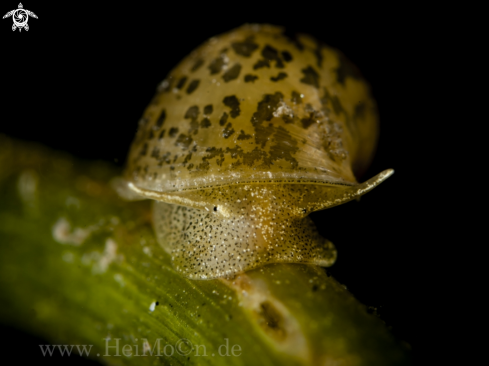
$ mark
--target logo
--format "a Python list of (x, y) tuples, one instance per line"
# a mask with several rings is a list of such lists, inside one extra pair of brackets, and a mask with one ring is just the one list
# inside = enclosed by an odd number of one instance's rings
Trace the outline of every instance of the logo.
[(19, 33), (23, 27), (27, 32), (29, 29), (29, 27), (27, 23), (30, 16), (37, 19), (38, 17), (32, 12), (23, 8), (23, 4), (19, 3), (18, 8), (9, 12), (5, 15), (4, 14), (3, 19), (12, 16), (14, 25), (13, 23), (12, 30), (15, 31), (18, 27)]

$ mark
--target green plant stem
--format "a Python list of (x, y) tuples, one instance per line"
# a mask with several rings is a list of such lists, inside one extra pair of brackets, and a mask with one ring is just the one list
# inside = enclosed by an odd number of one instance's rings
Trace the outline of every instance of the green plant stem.
[(279, 264), (248, 272), (231, 280), (194, 281), (182, 277), (172, 269), (170, 257), (155, 241), (151, 225), (150, 201), (125, 202), (113, 190), (109, 182), (121, 172), (107, 163), (78, 161), (68, 155), (33, 144), (0, 136), (0, 321), (43, 337), (56, 344), (76, 345), (93, 345), (89, 357), (108, 364), (133, 365), (137, 364), (262, 365), (408, 365), (409, 353), (389, 332), (382, 321), (373, 315), (323, 269), (315, 266)]

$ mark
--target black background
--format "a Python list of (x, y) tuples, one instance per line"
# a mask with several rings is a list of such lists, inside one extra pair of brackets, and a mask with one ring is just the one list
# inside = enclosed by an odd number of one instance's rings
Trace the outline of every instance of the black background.
[[(429, 126), (425, 112), (426, 75), (434, 61), (430, 54), (436, 34), (424, 32), (426, 13), (411, 11), (401, 6), (393, 7), (316, 4), (305, 1), (287, 5), (276, 3), (254, 5), (250, 2), (208, 3), (195, 6), (183, 1), (180, 8), (172, 2), (153, 4), (140, 2), (112, 7), (108, 5), (69, 5), (57, 6), (32, 1), (23, 3), (24, 7), (34, 12), (40, 19), (29, 19), (30, 31), (11, 31), (12, 19), (0, 21), (1, 59), (1, 109), (0, 132), (18, 138), (42, 143), (55, 149), (67, 151), (80, 158), (108, 160), (122, 167), (139, 118), (153, 95), (157, 85), (176, 64), (193, 49), (210, 37), (227, 31), (246, 23), (268, 23), (285, 26), (289, 32), (308, 33), (327, 44), (341, 50), (360, 70), (370, 83), (379, 108), (381, 128), (380, 140), (374, 161), (361, 181), (369, 178), (387, 168), (395, 168), (396, 174), (358, 202), (353, 202), (312, 215), (322, 234), (336, 244), (340, 256), (329, 272), (344, 285), (364, 304), (374, 307), (396, 336), (410, 344), (416, 355), (425, 347), (421, 333), (431, 332), (429, 324), (418, 322), (420, 309), (427, 311), (424, 289), (432, 279), (424, 264), (426, 248), (436, 240), (429, 228), (429, 214), (420, 208), (423, 185), (415, 176), (422, 173), (423, 162), (418, 159), (419, 151), (427, 146), (427, 133), (419, 135), (419, 125)], [(41, 357), (38, 344), (46, 342), (9, 328), (1, 328), (8, 342), (25, 357)], [(17, 7), (15, 2), (2, 2), (1, 15)]]

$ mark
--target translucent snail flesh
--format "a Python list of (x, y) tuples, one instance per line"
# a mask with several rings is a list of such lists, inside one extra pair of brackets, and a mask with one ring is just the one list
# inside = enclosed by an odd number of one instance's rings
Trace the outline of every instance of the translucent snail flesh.
[(364, 170), (371, 160), (378, 136), (376, 105), (370, 94), (369, 87), (353, 65), (339, 52), (303, 35), (293, 40), (284, 35), (282, 28), (268, 25), (245, 25), (230, 32), (211, 39), (187, 56), (162, 82), (140, 121), (138, 131), (129, 153), (124, 179), (131, 192), (139, 197), (155, 200), (153, 213), (154, 225), (159, 242), (171, 255), (175, 269), (191, 279), (208, 279), (226, 277), (270, 263), (308, 263), (324, 266), (331, 266), (336, 258), (336, 251), (332, 243), (320, 237), (308, 214), (352, 200), (369, 191), (392, 174), (393, 170), (386, 170), (362, 184), (357, 183), (355, 175)]

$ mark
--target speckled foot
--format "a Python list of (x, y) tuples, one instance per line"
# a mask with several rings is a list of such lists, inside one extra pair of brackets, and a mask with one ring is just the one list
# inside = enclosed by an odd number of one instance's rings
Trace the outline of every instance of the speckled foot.
[(167, 252), (171, 254), (174, 267), (184, 276), (194, 279), (207, 279), (223, 277), (231, 277), (236, 274), (272, 263), (306, 263), (327, 266), (332, 265), (336, 258), (336, 251), (332, 243), (319, 236), (312, 220), (308, 217), (285, 219), (267, 225), (259, 223), (247, 214), (237, 218), (224, 219), (203, 210), (157, 202), (154, 208), (155, 231), (159, 242)]

